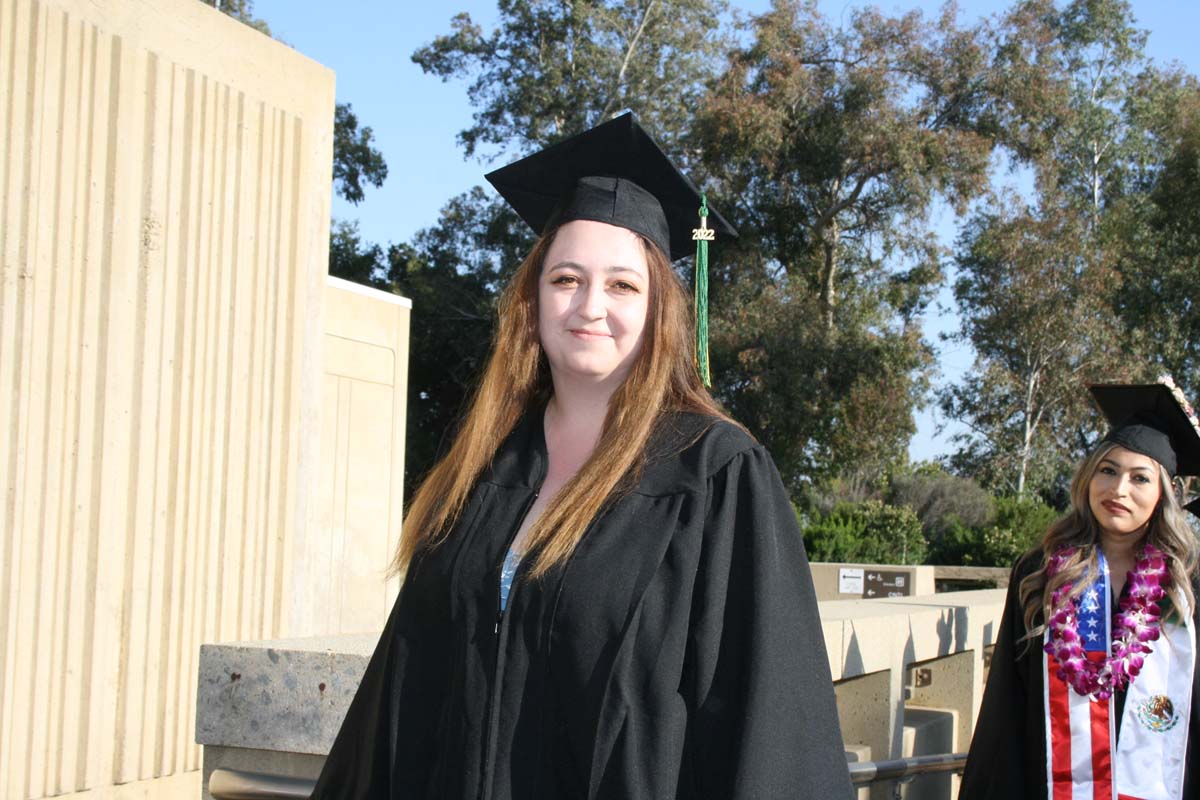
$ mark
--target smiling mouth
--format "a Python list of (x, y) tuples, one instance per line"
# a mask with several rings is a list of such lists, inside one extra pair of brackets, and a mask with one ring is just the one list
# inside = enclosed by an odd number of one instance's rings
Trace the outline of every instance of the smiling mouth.
[(570, 329), (570, 333), (581, 338), (611, 338), (611, 335), (606, 333), (574, 329)]

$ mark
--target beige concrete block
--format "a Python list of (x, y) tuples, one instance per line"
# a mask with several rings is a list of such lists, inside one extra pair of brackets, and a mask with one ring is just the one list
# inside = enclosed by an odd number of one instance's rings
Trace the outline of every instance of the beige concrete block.
[(315, 430), (310, 424), (318, 393), (306, 391), (319, 338), (327, 254), (334, 85), (332, 72), (195, 0), (6, 0), (0, 7), (0, 110), (0, 383), (13, 389), (0, 398), (0, 414), (12, 432), (0, 445), (0, 554), (0, 696), (0, 798), (98, 793), (119, 782), (123, 798), (156, 778), (199, 769), (199, 751), (191, 741), (198, 647), (202, 641), (281, 634), (292, 624), (285, 598), (293, 594), (293, 544), (304, 539)]
[[(890, 758), (895, 717), (894, 680), (890, 672), (884, 671), (835, 682), (834, 686), (843, 740), (865, 748), (875, 760)], [(865, 791), (872, 800), (887, 800), (886, 786), (877, 784)]]
[[(903, 728), (903, 756), (931, 755), (953, 752), (954, 739), (960, 716), (956, 709), (912, 708), (906, 710), (905, 721)], [(901, 785), (900, 797), (904, 800), (949, 800), (957, 795), (957, 778), (950, 773), (940, 773), (915, 777), (912, 781)]]
[(909, 713), (922, 708), (932, 708), (953, 709), (956, 715), (957, 725), (950, 749), (942, 752), (965, 751), (969, 745), (973, 729), (975, 688), (979, 661), (977, 652), (969, 650), (909, 665), (906, 683), (909, 688), (905, 708), (906, 722)]
[(299, 583), (314, 589), (292, 596), (294, 635), (315, 635), (379, 630), (383, 626), (398, 588), (397, 581), (385, 574), (398, 540), (403, 500), (403, 462), (407, 385), (408, 330), (411, 301), (335, 278), (328, 278), (324, 294), (325, 330), (321, 355), (321, 410), (317, 451), (319, 468), (311, 508), (311, 537), (298, 545)]

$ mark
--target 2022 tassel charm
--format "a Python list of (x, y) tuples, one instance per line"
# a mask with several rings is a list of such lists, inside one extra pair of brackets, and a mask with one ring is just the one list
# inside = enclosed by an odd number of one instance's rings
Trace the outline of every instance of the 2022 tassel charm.
[(706, 197), (702, 192), (701, 196), (702, 204), (699, 210), (700, 227), (693, 230), (693, 239), (696, 243), (695, 270), (694, 282), (695, 300), (694, 310), (696, 323), (696, 365), (704, 386), (711, 387), (711, 380), (708, 345), (708, 241), (715, 241), (715, 230), (707, 227), (708, 210)]

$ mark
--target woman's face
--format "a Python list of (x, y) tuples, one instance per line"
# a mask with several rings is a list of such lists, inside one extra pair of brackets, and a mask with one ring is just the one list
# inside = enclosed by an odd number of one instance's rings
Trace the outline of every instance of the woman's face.
[(1104, 534), (1116, 538), (1139, 537), (1144, 534), (1151, 517), (1161, 498), (1161, 488), (1158, 463), (1149, 457), (1118, 446), (1107, 452), (1099, 464), (1089, 483), (1089, 503), (1091, 511)]
[(538, 333), (556, 381), (569, 377), (599, 382), (623, 380), (640, 351), (647, 315), (649, 291), (649, 272), (641, 237), (627, 229), (595, 221), (575, 220), (560, 227), (547, 253), (538, 285)]

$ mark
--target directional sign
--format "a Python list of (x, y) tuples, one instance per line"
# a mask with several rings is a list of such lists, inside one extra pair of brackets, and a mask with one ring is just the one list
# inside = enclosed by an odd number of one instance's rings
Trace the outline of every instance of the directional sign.
[(864, 570), (861, 568), (839, 568), (838, 587), (839, 594), (861, 594), (864, 589)]
[(912, 581), (909, 573), (900, 571), (876, 570), (866, 571), (862, 596), (866, 598), (912, 596)]

